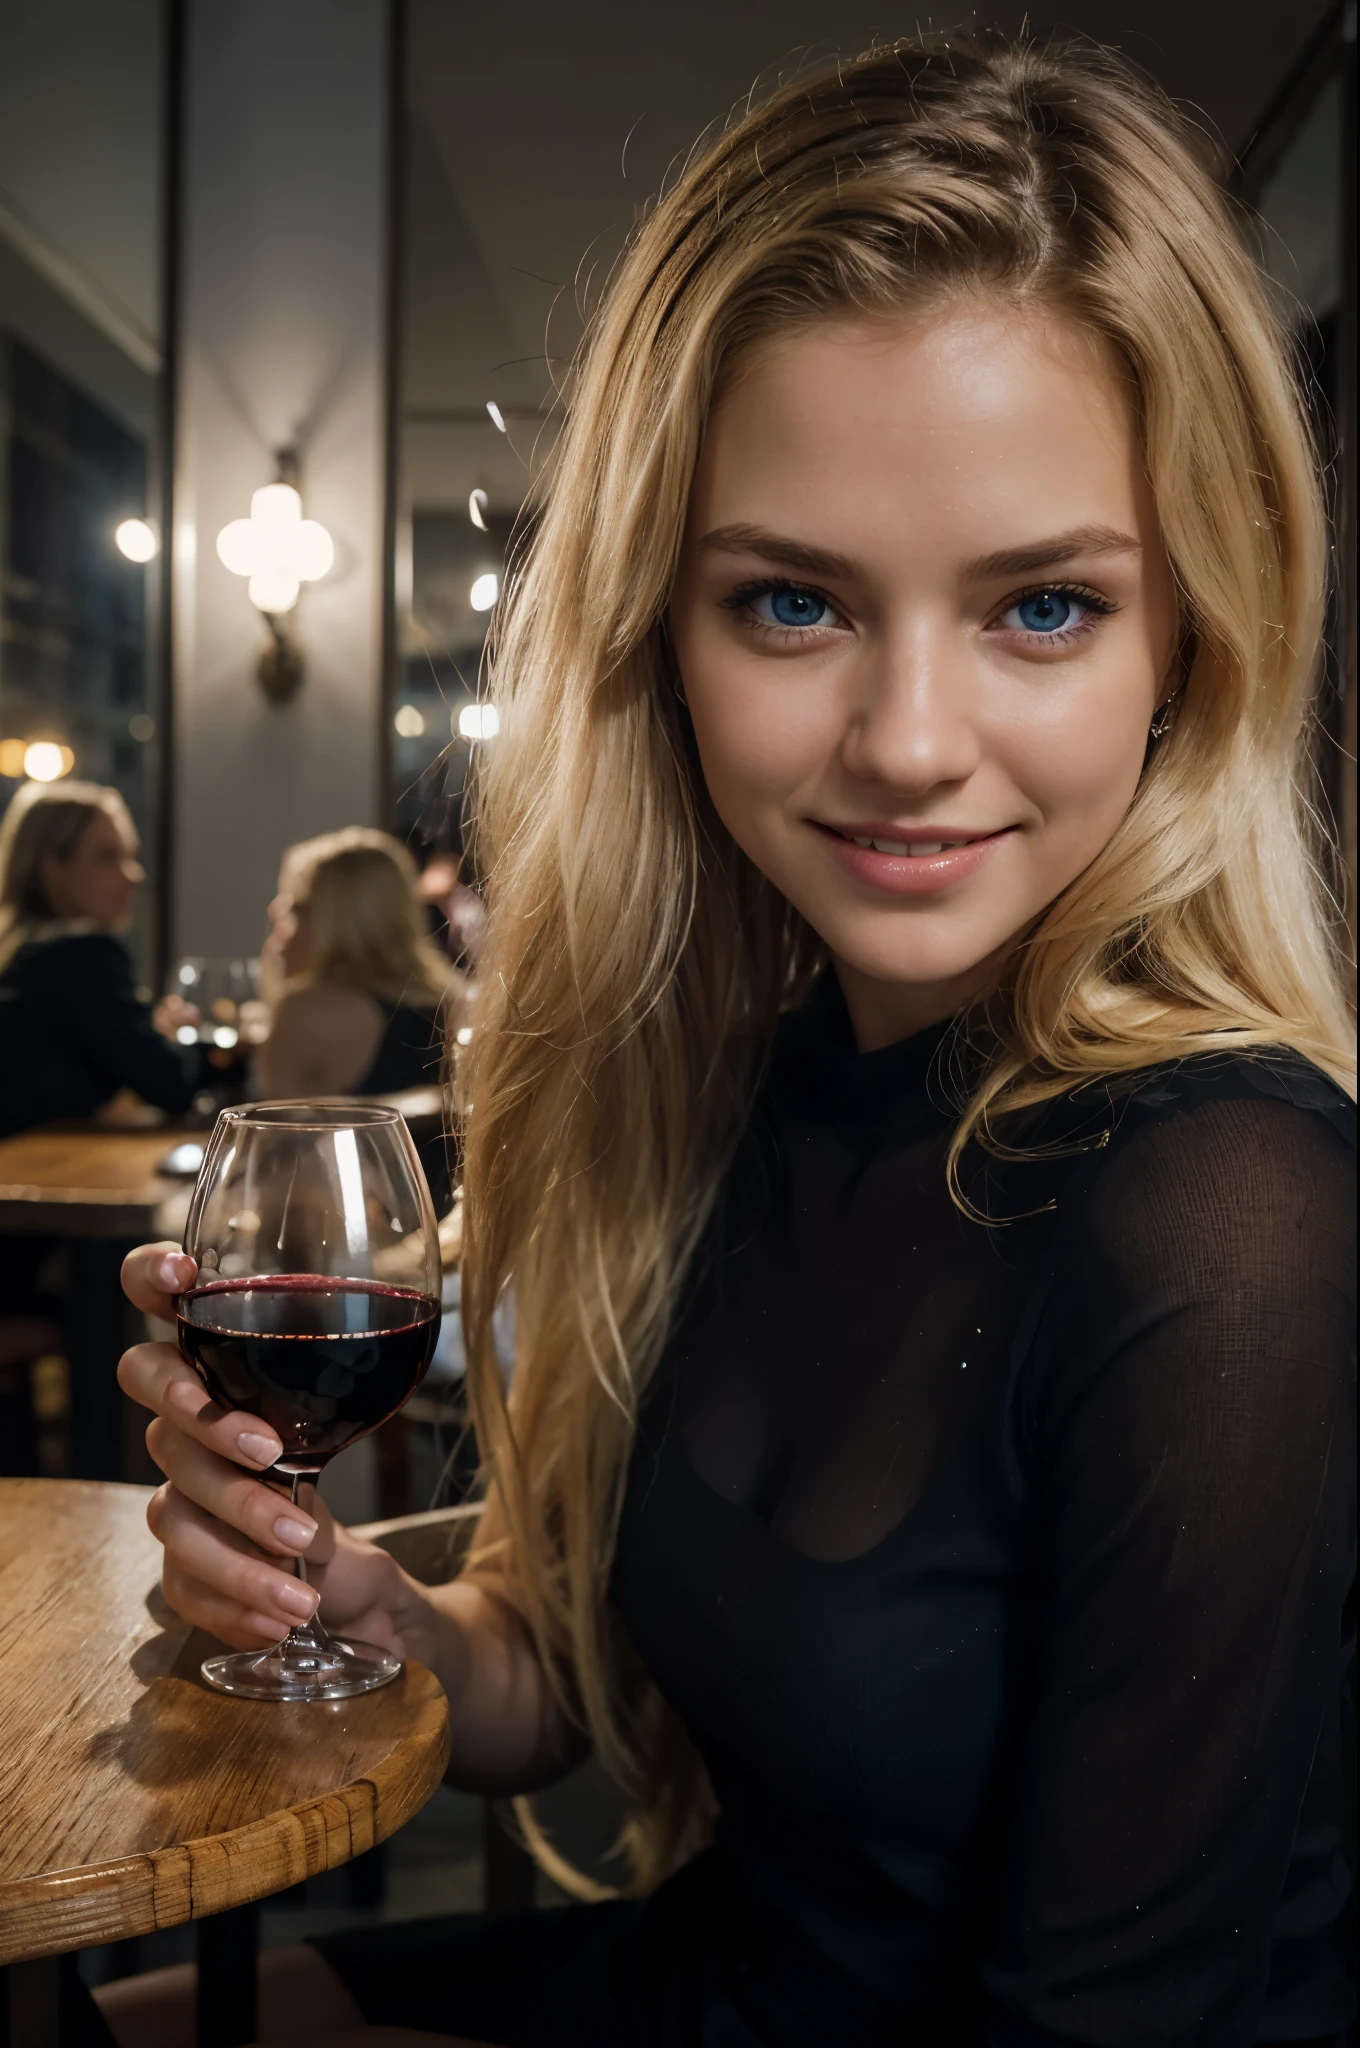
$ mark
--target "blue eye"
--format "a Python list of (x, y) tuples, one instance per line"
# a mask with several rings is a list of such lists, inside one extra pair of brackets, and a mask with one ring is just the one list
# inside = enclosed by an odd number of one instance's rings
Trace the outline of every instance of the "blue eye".
[(756, 616), (764, 623), (786, 628), (810, 628), (823, 624), (831, 613), (831, 605), (815, 592), (793, 586), (783, 585), (753, 595), (749, 602)]
[(1053, 635), (1080, 622), (1080, 617), (1093, 608), (1071, 592), (1058, 589), (1045, 589), (1028, 594), (1011, 606), (1003, 616), (1002, 623), (1009, 626), (1014, 622), (1025, 632), (1040, 635)]

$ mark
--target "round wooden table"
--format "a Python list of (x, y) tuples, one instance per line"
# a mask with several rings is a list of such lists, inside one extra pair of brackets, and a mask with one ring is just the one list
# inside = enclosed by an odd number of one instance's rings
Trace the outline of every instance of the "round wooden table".
[(447, 1701), (434, 1676), (414, 1662), (388, 1687), (360, 1698), (313, 1704), (253, 1702), (218, 1694), (201, 1683), (197, 1668), (210, 1643), (166, 1609), (159, 1591), (160, 1552), (144, 1521), (151, 1489), (85, 1481), (6, 1480), (0, 1491), (0, 1964), (46, 1957), (167, 1927), (261, 1898), (355, 1857), (402, 1826), (430, 1797), (442, 1779), (449, 1748)]

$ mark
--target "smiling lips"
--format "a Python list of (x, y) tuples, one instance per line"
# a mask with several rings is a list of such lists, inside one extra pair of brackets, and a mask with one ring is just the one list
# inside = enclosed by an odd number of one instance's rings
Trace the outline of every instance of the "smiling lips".
[(814, 827), (838, 861), (861, 881), (886, 894), (900, 896), (935, 895), (976, 874), (1009, 832), (1009, 827), (996, 832), (969, 835), (926, 827), (911, 838), (904, 837), (900, 828), (874, 826), (869, 832), (814, 823)]

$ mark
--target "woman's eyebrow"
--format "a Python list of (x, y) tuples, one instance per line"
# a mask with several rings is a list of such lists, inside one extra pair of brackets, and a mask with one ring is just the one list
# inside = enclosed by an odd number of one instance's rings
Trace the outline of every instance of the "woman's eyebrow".
[(1015, 575), (1023, 575), (1063, 564), (1079, 557), (1142, 552), (1141, 545), (1135, 537), (1107, 526), (1092, 523), (1016, 548), (1001, 550), (974, 560), (964, 568), (964, 581), (984, 582)]
[(824, 577), (849, 578), (856, 573), (848, 558), (745, 523), (735, 523), (715, 529), (701, 538), (697, 545), (700, 551), (751, 554), (778, 566), (790, 567)]

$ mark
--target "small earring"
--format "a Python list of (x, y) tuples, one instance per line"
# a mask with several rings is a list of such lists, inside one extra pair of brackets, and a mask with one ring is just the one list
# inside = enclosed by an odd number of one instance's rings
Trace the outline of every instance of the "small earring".
[(1173, 693), (1160, 707), (1149, 729), (1149, 739), (1154, 742), (1162, 740), (1170, 729), (1172, 723), (1173, 707), (1177, 693)]

